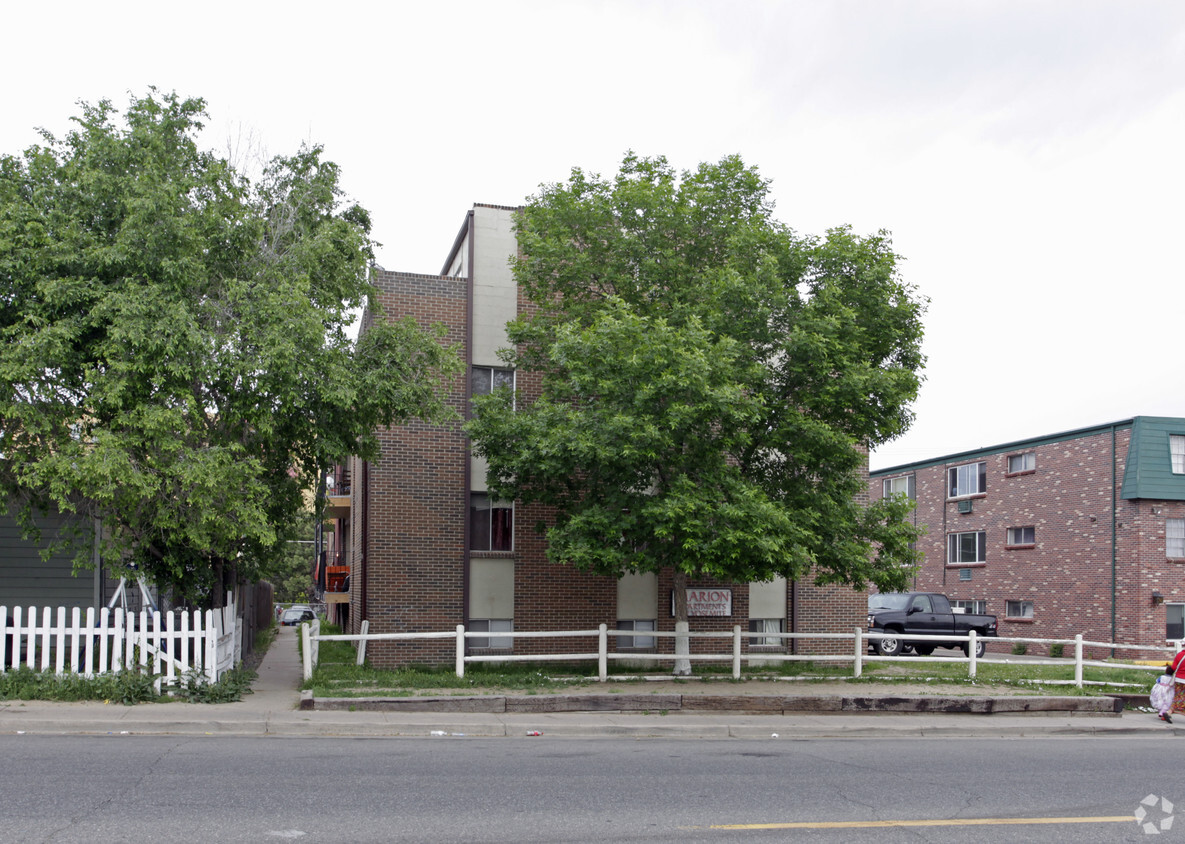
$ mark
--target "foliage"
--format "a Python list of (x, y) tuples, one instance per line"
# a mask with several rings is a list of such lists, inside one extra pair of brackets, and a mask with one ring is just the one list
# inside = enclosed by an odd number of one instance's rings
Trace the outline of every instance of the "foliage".
[[(613, 181), (574, 170), (568, 183), (544, 186), (517, 217), (520, 256), (513, 267), (519, 287), (535, 307), (508, 328), (515, 349), (504, 357), (521, 372), (517, 397), (503, 392), (477, 398), (468, 433), (488, 464), (491, 495), (552, 506), (558, 516), (547, 532), (549, 558), (607, 575), (670, 568), (680, 578), (707, 577), (741, 582), (813, 576), (815, 582), (902, 588), (915, 561), (916, 530), (905, 520), (910, 504), (899, 497), (864, 505), (866, 450), (906, 431), (920, 380), (923, 300), (901, 279), (888, 235), (857, 236), (848, 228), (835, 228), (821, 238), (798, 236), (774, 219), (767, 182), (735, 156), (679, 174), (664, 160), (630, 155)], [(538, 377), (542, 395), (522, 389)]]
[(314, 521), (312, 512), (306, 510), (300, 514), (290, 539), (286, 542), (282, 551), (270, 566), (260, 574), (274, 586), (274, 600), (278, 603), (310, 602), (314, 595), (313, 567), (314, 549)]
[(103, 522), (106, 560), (119, 559), (188, 600), (206, 599), (226, 568), (252, 579), (279, 557), (302, 508), (302, 493), (342, 454), (373, 455), (376, 429), (416, 417), (440, 419), (448, 413), (436, 389), (441, 374), (459, 371), (455, 352), (442, 346), (442, 330), (424, 331), (412, 321), (379, 321), (355, 344), (347, 329), (371, 290), (366, 277), (372, 248), (366, 209), (342, 203), (338, 168), (315, 145), (273, 160), (254, 184), (216, 154), (199, 150), (196, 138), (205, 118), (205, 102), (152, 91), (131, 101), (121, 120), (110, 101), (83, 105), (74, 129), (61, 139), (43, 132), (43, 141), (18, 156), (0, 155), (0, 420), (0, 484), (21, 503), (26, 528), (34, 532), (35, 503)]
[(1027, 653), (1027, 643), (1021, 642), (1017, 642), (1012, 645), (1011, 653), (1015, 655), (1023, 655)]
[(256, 672), (248, 669), (240, 664), (230, 671), (224, 673), (216, 683), (211, 683), (201, 671), (189, 671), (175, 695), (190, 703), (221, 703), (236, 702), (242, 699), (243, 695), (252, 693), (251, 685), (257, 676)]
[(0, 700), (37, 700), (67, 702), (93, 700), (116, 702), (126, 705), (159, 700), (154, 687), (154, 676), (136, 669), (87, 677), (74, 673), (59, 674), (33, 671), (25, 665), (0, 674)]
[(1049, 656), (1052, 658), (1062, 658), (1064, 651), (1064, 643), (1051, 643), (1049, 649)]

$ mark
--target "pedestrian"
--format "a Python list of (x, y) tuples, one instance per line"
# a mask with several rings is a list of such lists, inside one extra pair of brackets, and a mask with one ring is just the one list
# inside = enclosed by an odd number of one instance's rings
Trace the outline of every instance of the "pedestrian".
[(1150, 702), (1153, 708), (1156, 709), (1161, 720), (1171, 723), (1171, 712), (1173, 708), (1176, 684), (1171, 671), (1171, 666), (1166, 666), (1166, 671), (1159, 676), (1154, 684), (1150, 693)]
[(1185, 640), (1178, 644), (1179, 650), (1170, 665), (1166, 667), (1166, 673), (1170, 673), (1174, 681), (1174, 692), (1172, 712), (1185, 712)]

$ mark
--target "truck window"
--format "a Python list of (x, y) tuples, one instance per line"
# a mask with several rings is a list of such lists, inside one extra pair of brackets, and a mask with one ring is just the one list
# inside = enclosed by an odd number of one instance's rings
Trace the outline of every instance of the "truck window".
[(914, 598), (912, 605), (913, 609), (924, 612), (931, 612), (933, 611), (929, 595), (919, 595)]

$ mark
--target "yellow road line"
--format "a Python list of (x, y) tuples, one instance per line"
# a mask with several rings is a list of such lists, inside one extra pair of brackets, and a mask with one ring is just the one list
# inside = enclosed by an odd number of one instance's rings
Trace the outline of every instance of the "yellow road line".
[(869, 821), (801, 822), (746, 824), (710, 825), (709, 829), (754, 829), (827, 829), (852, 828), (920, 827), (1002, 825), (1111, 823), (1131, 823), (1137, 821), (1134, 815), (1127, 816), (1006, 818), (901, 820)]

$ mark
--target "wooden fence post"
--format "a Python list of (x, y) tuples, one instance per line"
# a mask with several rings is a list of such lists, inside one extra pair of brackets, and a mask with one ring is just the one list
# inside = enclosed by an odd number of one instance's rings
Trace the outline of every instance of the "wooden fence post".
[(1083, 688), (1084, 669), (1083, 660), (1083, 638), (1082, 634), (1076, 634), (1075, 639), (1075, 683), (1078, 688)]
[(741, 676), (741, 646), (742, 642), (741, 638), (739, 625), (734, 625), (733, 632), (733, 678), (739, 680)]
[(854, 667), (854, 678), (860, 678), (862, 674), (863, 648), (863, 630), (858, 626), (855, 630), (854, 642), (855, 640)]
[(464, 677), (465, 669), (465, 630), (464, 625), (458, 624), (456, 628), (455, 672), (457, 677)]
[(366, 656), (367, 640), (369, 629), (369, 622), (367, 618), (361, 622), (360, 629), (361, 638), (358, 643), (356, 665), (360, 666), (364, 665)]
[(601, 623), (598, 629), (598, 674), (599, 682), (603, 683), (607, 681), (607, 666), (608, 662), (607, 655), (607, 624)]
[(301, 622), (300, 628), (302, 643), (303, 678), (306, 682), (311, 679), (313, 669), (312, 654), (312, 646), (309, 622)]

